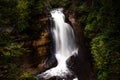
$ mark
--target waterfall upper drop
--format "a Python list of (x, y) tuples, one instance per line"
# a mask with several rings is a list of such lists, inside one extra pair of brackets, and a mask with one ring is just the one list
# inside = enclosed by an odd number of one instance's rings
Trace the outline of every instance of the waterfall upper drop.
[(66, 62), (71, 56), (79, 54), (78, 53), (78, 48), (76, 44), (74, 33), (74, 32), (71, 26), (69, 25), (71, 24), (66, 23), (65, 20), (65, 16), (62, 11), (63, 11), (63, 8), (59, 8), (55, 9), (50, 12), (51, 14), (52, 19), (54, 23), (54, 27), (53, 24), (51, 30), (53, 38), (53, 39), (55, 42), (55, 53), (54, 53), (57, 60), (58, 64), (57, 66), (46, 71), (38, 75), (40, 77), (45, 78), (43, 79), (48, 79), (54, 76), (60, 77), (64, 80), (77, 80), (77, 78), (74, 79), (70, 78), (72, 79), (68, 79), (68, 76), (72, 76), (74, 75), (73, 72), (68, 69)]

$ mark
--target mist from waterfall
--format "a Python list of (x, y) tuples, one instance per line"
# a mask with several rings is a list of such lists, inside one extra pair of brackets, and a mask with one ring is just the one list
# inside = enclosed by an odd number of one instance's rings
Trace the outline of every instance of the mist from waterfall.
[(73, 55), (77, 55), (78, 53), (78, 48), (76, 44), (75, 39), (74, 32), (71, 26), (69, 25), (71, 24), (66, 23), (65, 20), (65, 16), (62, 11), (63, 11), (63, 8), (59, 8), (55, 9), (50, 12), (51, 14), (52, 20), (53, 18), (54, 25), (52, 29), (52, 35), (54, 39), (55, 43), (55, 56), (57, 60), (58, 64), (57, 66), (50, 69), (38, 75), (39, 77), (43, 77), (44, 79), (48, 79), (54, 76), (58, 76), (62, 78), (64, 80), (78, 80), (77, 78), (71, 79), (67, 79), (67, 76), (72, 76), (73, 74), (73, 72), (68, 69), (67, 66), (66, 61)]

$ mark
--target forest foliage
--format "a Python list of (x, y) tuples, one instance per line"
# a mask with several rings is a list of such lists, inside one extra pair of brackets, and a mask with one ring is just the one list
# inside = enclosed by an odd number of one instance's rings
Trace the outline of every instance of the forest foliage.
[[(82, 1), (76, 0), (70, 0), (72, 1), (66, 0), (60, 0), (62, 1), (56, 0), (0, 0), (0, 77), (7, 80), (12, 79), (18, 79), (22, 80), (27, 79), (32, 80), (36, 80), (37, 78), (32, 75), (28, 72), (22, 71), (20, 67), (21, 62), (20, 64), (16, 63), (16, 59), (30, 50), (27, 50), (29, 49), (24, 47), (24, 42), (15, 40), (16, 35), (27, 34), (32, 32), (28, 31), (29, 30), (36, 30), (33, 32), (35, 32), (39, 31), (37, 29), (43, 30), (41, 28), (41, 23), (39, 22), (39, 18), (45, 16), (49, 14), (48, 11), (53, 8), (56, 7), (63, 7), (70, 10), (75, 12), (80, 24), (81, 24), (84, 29), (85, 36), (91, 41), (89, 42), (91, 53), (93, 58), (94, 72), (96, 80), (119, 80), (120, 68), (119, 70), (120, 64), (120, 49), (119, 51), (120, 45), (120, 32), (119, 28), (120, 24), (119, 20), (120, 20), (120, 14), (119, 4), (120, 2), (116, 0), (80, 0)], [(36, 29), (32, 28), (36, 26)], [(31, 34), (34, 35), (34, 34), (35, 33)], [(25, 31), (27, 30), (28, 32)]]
[(120, 31), (119, 29), (120, 23), (118, 22), (120, 18), (119, 16), (120, 16), (118, 12), (119, 12), (119, 8), (117, 3), (120, 3), (111, 0), (107, 1), (108, 0), (101, 0), (101, 2), (99, 1), (98, 3), (96, 0), (96, 5), (92, 6), (95, 7), (96, 7), (96, 9), (92, 9), (93, 11), (88, 14), (87, 20), (87, 24), (85, 28), (85, 32), (88, 37), (91, 38), (91, 53), (93, 54), (94, 62), (95, 60), (95, 65), (97, 76), (97, 80), (111, 80), (113, 79), (118, 80), (119, 78), (118, 76), (120, 72), (119, 66), (120, 67), (119, 63), (120, 61), (120, 53), (119, 49), (120, 45)]

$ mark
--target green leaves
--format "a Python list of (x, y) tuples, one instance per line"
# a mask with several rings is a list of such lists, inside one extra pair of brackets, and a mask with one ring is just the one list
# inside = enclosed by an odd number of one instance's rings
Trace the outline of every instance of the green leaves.
[[(119, 62), (120, 61), (118, 57), (120, 54), (120, 49), (119, 51), (120, 45), (120, 30), (118, 30), (119, 22), (120, 18), (119, 17), (119, 13), (115, 13), (118, 12), (118, 4), (111, 0), (110, 1), (106, 0), (101, 0), (99, 1), (93, 1), (94, 5), (94, 7), (90, 8), (89, 12), (85, 14), (84, 15), (84, 20), (82, 20), (82, 24), (83, 22), (85, 26), (85, 30), (84, 32), (87, 37), (91, 39), (91, 53), (93, 54), (95, 70), (97, 75), (97, 80), (112, 80), (110, 75), (116, 74), (113, 76), (112, 77), (114, 78), (119, 76), (116, 75), (120, 74), (117, 72), (120, 71), (120, 69), (117, 68), (120, 67)], [(96, 4), (99, 3), (99, 5)], [(117, 77), (116, 79), (118, 79)], [(117, 64), (114, 64), (115, 63)]]
[(8, 44), (7, 42), (7, 46), (1, 47), (0, 46), (0, 51), (1, 55), (6, 56), (17, 56), (22, 55), (22, 53), (27, 51), (27, 49), (21, 47), (24, 45), (21, 43), (22, 44), (18, 43), (20, 44), (16, 43), (10, 43)]
[(30, 80), (41, 80), (39, 79), (33, 75), (28, 71), (23, 71), (22, 75), (20, 76), (20, 80), (27, 80), (25, 79)]
[(28, 26), (29, 28), (29, 23), (28, 23), (30, 11), (29, 8), (29, 4), (30, 4), (28, 0), (18, 0), (18, 2), (16, 6), (18, 12), (18, 16), (17, 27), (18, 31), (20, 31), (20, 32), (27, 28)]
[[(16, 3), (15, 0), (0, 0), (0, 27), (2, 27), (11, 26), (14, 22), (15, 24), (15, 20), (12, 20), (16, 18), (14, 17), (16, 14), (15, 7)], [(7, 4), (7, 5), (6, 6), (6, 4)]]
[(19, 11), (22, 12), (28, 8), (28, 6), (29, 2), (26, 0), (18, 0), (18, 1), (17, 9), (21, 10)]
[[(105, 36), (101, 35), (97, 37), (92, 40), (91, 45), (92, 46), (91, 49), (92, 51), (91, 52), (93, 55), (94, 59), (96, 62), (96, 66), (99, 70), (100, 69), (104, 66), (102, 66), (104, 61), (105, 63), (106, 61), (107, 56), (105, 55), (107, 55), (107, 51), (105, 50), (106, 46), (105, 42), (104, 41), (104, 37)], [(105, 56), (106, 56), (106, 57), (105, 58)]]

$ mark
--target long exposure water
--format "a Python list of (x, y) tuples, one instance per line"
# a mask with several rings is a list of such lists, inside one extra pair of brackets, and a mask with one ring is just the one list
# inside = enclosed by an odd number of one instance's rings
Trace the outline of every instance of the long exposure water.
[(40, 77), (44, 78), (45, 80), (55, 76), (57, 77), (61, 77), (62, 79), (63, 80), (79, 80), (75, 77), (70, 79), (68, 79), (68, 76), (72, 76), (73, 74), (74, 73), (67, 68), (66, 60), (70, 58), (73, 55), (77, 55), (78, 53), (78, 48), (76, 44), (74, 33), (74, 32), (71, 26), (69, 25), (71, 24), (66, 23), (65, 20), (65, 16), (62, 11), (64, 10), (62, 8), (58, 8), (56, 9), (55, 9), (51, 11), (50, 11), (52, 19), (54, 23), (54, 25), (52, 29), (52, 35), (54, 39), (55, 43), (55, 53), (54, 53), (57, 60), (58, 64), (57, 66), (50, 69), (38, 75)]

